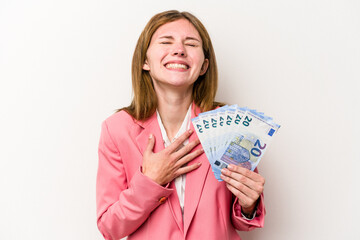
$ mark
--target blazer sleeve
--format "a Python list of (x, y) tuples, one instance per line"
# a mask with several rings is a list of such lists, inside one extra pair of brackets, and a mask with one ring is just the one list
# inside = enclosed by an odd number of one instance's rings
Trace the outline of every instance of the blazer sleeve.
[(237, 230), (244, 231), (250, 231), (256, 228), (262, 228), (264, 225), (264, 220), (266, 212), (266, 210), (265, 212), (263, 193), (260, 197), (260, 199), (257, 207), (256, 212), (255, 218), (251, 220), (247, 220), (242, 217), (241, 212), (241, 207), (238, 203), (238, 199), (236, 198), (233, 204), (232, 211), (232, 222), (234, 226)]
[(135, 231), (148, 217), (152, 211), (160, 205), (159, 199), (163, 197), (168, 197), (173, 191), (172, 189), (164, 188), (142, 174), (139, 168), (133, 176), (131, 180), (128, 182), (124, 165), (124, 161), (131, 161), (131, 159), (123, 159), (110, 134), (106, 120), (102, 125), (101, 135), (98, 150), (99, 158), (96, 188), (97, 212), (97, 224), (100, 231), (106, 240), (119, 239), (127, 236)]
[[(263, 193), (262, 193), (259, 200), (256, 211), (256, 214), (253, 220), (247, 220), (242, 217), (240, 204), (238, 202), (238, 198), (235, 198), (232, 208), (232, 221), (234, 226), (237, 230), (244, 231), (250, 231), (256, 228), (262, 228), (264, 225), (264, 221), (266, 212), (264, 202), (264, 197)], [(255, 168), (255, 172), (258, 172), (257, 168), (256, 170)]]

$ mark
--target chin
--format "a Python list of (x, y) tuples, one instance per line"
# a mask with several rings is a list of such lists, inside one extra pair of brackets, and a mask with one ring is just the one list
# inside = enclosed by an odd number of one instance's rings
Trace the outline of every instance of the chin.
[(194, 85), (192, 84), (196, 81), (194, 79), (194, 81), (187, 79), (183, 79), (175, 78), (171, 79), (171, 78), (166, 81), (169, 85), (172, 85), (178, 87), (185, 86), (189, 86)]
[(167, 78), (165, 81), (165, 79), (154, 81), (154, 85), (162, 86), (166, 88), (166, 87), (171, 88), (180, 88), (178, 89), (185, 88), (192, 88), (195, 81), (195, 80), (193, 81), (188, 79), (180, 78)]
[(193, 83), (194, 82), (184, 82), (186, 83), (182, 82), (170, 82), (169, 85), (176, 88), (187, 88), (191, 87), (192, 89)]

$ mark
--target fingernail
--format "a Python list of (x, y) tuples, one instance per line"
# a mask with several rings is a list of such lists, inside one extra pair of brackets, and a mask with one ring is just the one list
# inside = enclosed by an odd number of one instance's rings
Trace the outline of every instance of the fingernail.
[(149, 139), (152, 139), (153, 135), (151, 133), (149, 136)]
[(189, 131), (190, 134), (194, 132), (193, 131), (191, 128)]
[(234, 168), (234, 166), (232, 165), (228, 165), (227, 168), (231, 170), (235, 169)]
[(197, 165), (199, 166), (203, 163), (200, 162), (198, 162)]

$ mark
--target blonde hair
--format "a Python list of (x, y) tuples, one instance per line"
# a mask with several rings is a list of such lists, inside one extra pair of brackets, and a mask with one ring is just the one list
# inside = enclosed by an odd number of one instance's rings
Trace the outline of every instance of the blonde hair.
[(218, 79), (218, 73), (215, 55), (209, 35), (202, 23), (193, 14), (186, 12), (180, 12), (176, 10), (171, 10), (169, 11), (161, 12), (152, 17), (145, 27), (139, 38), (133, 55), (132, 64), (132, 84), (134, 97), (130, 106), (117, 110), (119, 111), (124, 110), (138, 120), (143, 120), (149, 118), (155, 111), (157, 107), (157, 97), (153, 85), (151, 77), (148, 71), (142, 70), (146, 59), (146, 54), (149, 47), (152, 36), (159, 27), (167, 23), (182, 19), (188, 20), (197, 30), (203, 42), (203, 50), (205, 58), (209, 60), (209, 64), (206, 73), (198, 78), (194, 83), (192, 95), (194, 103), (203, 111), (207, 111), (223, 104), (215, 102), (214, 101), (217, 89)]

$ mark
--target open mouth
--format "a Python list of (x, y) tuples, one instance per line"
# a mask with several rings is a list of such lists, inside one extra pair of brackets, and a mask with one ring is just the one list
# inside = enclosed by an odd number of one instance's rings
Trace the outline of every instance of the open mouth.
[(169, 64), (165, 64), (165, 67), (168, 69), (189, 69), (189, 66), (185, 64), (175, 63), (167, 63)]

